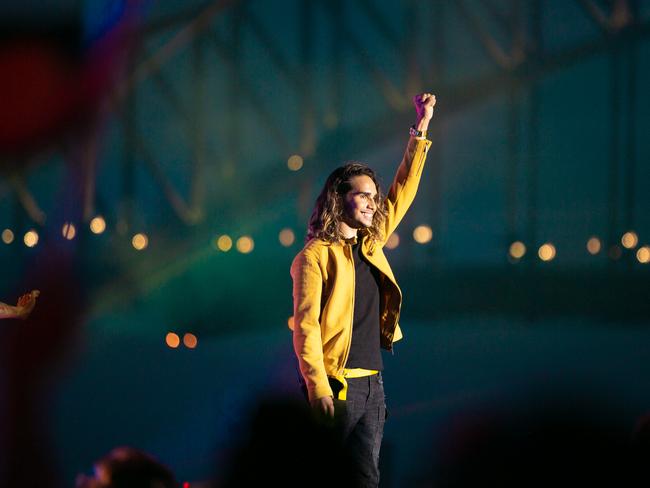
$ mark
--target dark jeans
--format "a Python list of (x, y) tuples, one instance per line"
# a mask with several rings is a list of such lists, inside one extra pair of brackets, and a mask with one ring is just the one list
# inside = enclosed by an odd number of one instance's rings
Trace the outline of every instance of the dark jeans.
[(379, 482), (379, 456), (386, 416), (386, 407), (382, 375), (380, 373), (371, 376), (359, 378), (351, 378), (347, 380), (348, 384), (347, 401), (334, 400), (336, 422), (342, 430), (344, 444), (350, 455), (357, 471), (358, 487), (377, 487)]

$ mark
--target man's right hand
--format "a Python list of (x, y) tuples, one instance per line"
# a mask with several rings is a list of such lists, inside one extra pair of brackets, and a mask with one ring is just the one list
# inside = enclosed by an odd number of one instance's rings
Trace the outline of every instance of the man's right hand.
[(25, 319), (30, 315), (34, 308), (36, 303), (36, 299), (40, 294), (40, 290), (32, 290), (31, 292), (23, 295), (19, 298), (17, 303), (16, 308), (18, 312), (18, 318)]
[(320, 414), (330, 417), (334, 418), (334, 404), (332, 396), (326, 396), (316, 399), (315, 399), (310, 402), (313, 409)]

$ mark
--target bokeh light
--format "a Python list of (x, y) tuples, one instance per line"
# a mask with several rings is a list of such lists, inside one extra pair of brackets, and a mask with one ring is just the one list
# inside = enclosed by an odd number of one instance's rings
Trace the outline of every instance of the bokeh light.
[(185, 333), (183, 337), (183, 343), (187, 348), (192, 349), (196, 348), (198, 343), (198, 339), (197, 339), (196, 335), (195, 335), (191, 333)]
[(638, 243), (638, 235), (633, 231), (627, 231), (621, 238), (621, 242), (624, 247), (628, 249), (632, 249), (636, 247)]
[(223, 252), (228, 252), (232, 247), (233, 243), (231, 238), (227, 235), (221, 235), (215, 241), (217, 249)]
[(139, 251), (145, 249), (148, 245), (148, 237), (143, 233), (138, 233), (133, 236), (132, 240), (132, 244), (135, 249)]
[(587, 248), (588, 252), (592, 255), (594, 255), (598, 254), (601, 250), (602, 246), (601, 242), (599, 238), (595, 236), (593, 236), (588, 240), (587, 244)]
[(100, 234), (104, 232), (106, 228), (106, 223), (105, 219), (101, 216), (96, 216), (90, 221), (90, 225), (89, 226), (92, 233), (96, 234)]
[(299, 155), (293, 155), (288, 158), (287, 164), (288, 168), (292, 171), (296, 171), (300, 170), (303, 166), (304, 162), (303, 158)]
[(397, 248), (399, 246), (400, 240), (399, 235), (395, 232), (393, 232), (388, 238), (385, 244), (385, 247), (390, 250)]
[(76, 235), (76, 228), (73, 223), (67, 222), (63, 224), (62, 230), (62, 234), (65, 239), (70, 240), (74, 239)]
[(289, 228), (285, 228), (280, 231), (279, 236), (279, 240), (282, 245), (282, 246), (287, 247), (291, 246), (295, 241), (295, 236), (294, 232), (290, 229)]
[(424, 225), (420, 225), (415, 228), (413, 232), (413, 237), (416, 242), (420, 244), (424, 244), (430, 242), (432, 238), (433, 233), (431, 227)]
[(510, 246), (509, 250), (509, 254), (512, 258), (516, 259), (520, 259), (525, 255), (526, 251), (526, 247), (524, 243), (520, 241), (514, 241)]
[(170, 332), (166, 335), (165, 341), (168, 347), (173, 348), (177, 348), (180, 344), (180, 339), (179, 337), (176, 333)]
[(643, 246), (637, 250), (636, 255), (638, 261), (643, 264), (646, 264), (650, 262), (650, 246)]
[(242, 236), (237, 240), (236, 245), (237, 250), (241, 253), (247, 254), (253, 251), (254, 247), (254, 243), (253, 239), (249, 236)]
[(25, 233), (23, 241), (26, 246), (31, 248), (32, 247), (36, 246), (39, 240), (39, 236), (37, 232), (34, 230), (29, 230), (29, 231)]
[(546, 262), (553, 260), (556, 256), (556, 249), (554, 245), (550, 243), (546, 243), (539, 247), (538, 255), (541, 260)]
[(4, 229), (2, 233), (2, 241), (6, 244), (11, 244), (14, 240), (14, 236), (15, 238), (13, 231), (10, 229)]

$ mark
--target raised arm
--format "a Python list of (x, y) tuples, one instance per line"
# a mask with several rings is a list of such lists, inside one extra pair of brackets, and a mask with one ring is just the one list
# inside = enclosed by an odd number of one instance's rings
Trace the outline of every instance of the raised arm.
[(13, 306), (0, 302), (0, 319), (16, 318), (25, 319), (30, 315), (35, 305), (36, 299), (40, 294), (39, 290), (34, 290), (29, 293), (23, 295), (19, 298), (16, 306)]
[(411, 130), (412, 135), (409, 140), (407, 147), (392, 184), (387, 194), (386, 201), (387, 216), (385, 223), (384, 234), (385, 240), (393, 232), (406, 213), (416, 195), (427, 153), (431, 143), (426, 137), (426, 132), (432, 117), (436, 99), (434, 95), (428, 93), (424, 93), (415, 96), (413, 100), (416, 112), (416, 122)]

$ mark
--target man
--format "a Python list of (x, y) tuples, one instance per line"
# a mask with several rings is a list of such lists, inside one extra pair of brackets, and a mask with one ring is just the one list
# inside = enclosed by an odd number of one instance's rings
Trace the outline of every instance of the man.
[(0, 319), (17, 318), (25, 320), (30, 315), (35, 305), (36, 299), (40, 294), (39, 290), (34, 290), (29, 293), (24, 294), (19, 298), (16, 306), (13, 306), (0, 302)]
[(382, 196), (375, 174), (369, 167), (358, 163), (350, 163), (337, 169), (328, 177), (309, 222), (308, 241), (302, 251), (295, 257), (291, 269), (294, 305), (293, 342), (309, 401), (317, 412), (340, 420), (345, 444), (355, 459), (359, 484), (363, 486), (377, 486), (379, 479), (378, 461), (386, 411), (381, 373), (383, 368), (380, 347), (390, 351), (394, 342), (403, 337), (397, 323), (401, 305), (401, 293), (383, 251), (384, 244), (401, 220), (415, 197), (430, 141), (425, 138), (436, 100), (434, 95), (424, 93), (413, 98), (418, 118), (410, 130), (411, 135), (403, 158), (386, 198)]

